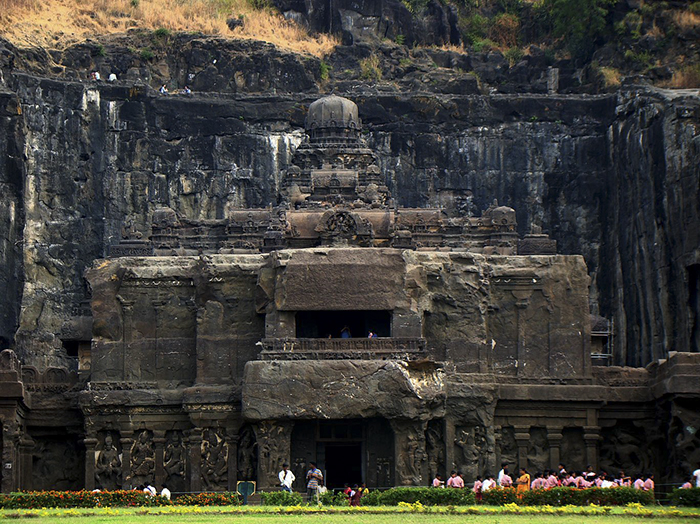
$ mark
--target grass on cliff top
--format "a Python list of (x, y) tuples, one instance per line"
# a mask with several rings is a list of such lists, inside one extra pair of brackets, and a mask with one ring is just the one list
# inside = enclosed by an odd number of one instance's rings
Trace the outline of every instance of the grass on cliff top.
[[(336, 38), (326, 35), (312, 36), (300, 26), (284, 19), (278, 12), (266, 6), (265, 0), (0, 0), (0, 35), (19, 47), (40, 47), (61, 49), (71, 44), (102, 34), (122, 33), (129, 29), (135, 28), (201, 32), (205, 34), (233, 38), (250, 38), (269, 42), (281, 48), (322, 57), (330, 53), (337, 44)], [(232, 31), (225, 22), (230, 18), (238, 18), (244, 22)]]

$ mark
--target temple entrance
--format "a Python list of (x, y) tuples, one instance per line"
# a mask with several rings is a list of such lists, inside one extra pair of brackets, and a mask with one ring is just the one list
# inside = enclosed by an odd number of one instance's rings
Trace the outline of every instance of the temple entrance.
[(309, 463), (314, 461), (324, 474), (326, 485), (330, 488), (342, 488), (346, 483), (350, 485), (365, 483), (371, 488), (392, 486), (394, 481), (394, 434), (387, 420), (378, 418), (362, 419), (326, 420), (319, 421), (309, 420), (295, 422), (291, 440), (291, 464), (297, 480), (293, 488), (298, 491), (306, 491), (304, 479)]
[(371, 331), (379, 337), (391, 337), (391, 311), (365, 311), (349, 310), (347, 311), (300, 311), (296, 313), (296, 338), (339, 338), (343, 329), (347, 327), (351, 338), (366, 338)]
[(324, 445), (325, 449), (326, 484), (329, 489), (341, 488), (346, 484), (352, 486), (355, 484), (361, 485), (363, 481), (361, 443), (352, 443), (348, 444), (344, 443), (328, 443)]

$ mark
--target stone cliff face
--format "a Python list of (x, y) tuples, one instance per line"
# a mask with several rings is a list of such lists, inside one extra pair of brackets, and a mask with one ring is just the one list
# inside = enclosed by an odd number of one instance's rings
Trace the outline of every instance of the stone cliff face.
[[(589, 267), (593, 311), (616, 319), (615, 359), (620, 363), (644, 364), (673, 350), (698, 351), (698, 237), (698, 126), (700, 106), (696, 93), (674, 98), (651, 92), (628, 92), (606, 96), (385, 94), (356, 85), (342, 94), (357, 102), (365, 125), (365, 139), (380, 155), (381, 169), (400, 206), (442, 206), (450, 213), (480, 213), (495, 198), (517, 210), (520, 235), (539, 225), (557, 241), (561, 254), (583, 254)], [(155, 205), (163, 204), (192, 219), (222, 218), (226, 209), (274, 205), (282, 170), (303, 138), (303, 121), (308, 105), (317, 98), (313, 74), (283, 90), (271, 69), (256, 85), (245, 83), (248, 94), (201, 94), (194, 96), (159, 96), (139, 82), (91, 84), (65, 79), (49, 79), (11, 71), (9, 61), (3, 58), (5, 91), (0, 92), (0, 177), (1, 251), (0, 279), (9, 299), (0, 304), (1, 340), (7, 346), (12, 340), (25, 363), (43, 367), (64, 362), (66, 342), (91, 339), (85, 268), (121, 238), (122, 223), (129, 216), (144, 235)]]

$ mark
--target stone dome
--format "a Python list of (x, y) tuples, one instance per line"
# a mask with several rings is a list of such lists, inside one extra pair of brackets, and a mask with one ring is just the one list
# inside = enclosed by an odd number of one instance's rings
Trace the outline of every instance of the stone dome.
[(361, 121), (359, 117), (357, 104), (348, 99), (334, 95), (330, 95), (322, 98), (312, 103), (309, 107), (306, 122), (306, 127), (307, 131), (313, 131), (318, 129), (331, 128), (345, 128), (359, 131), (361, 127)]

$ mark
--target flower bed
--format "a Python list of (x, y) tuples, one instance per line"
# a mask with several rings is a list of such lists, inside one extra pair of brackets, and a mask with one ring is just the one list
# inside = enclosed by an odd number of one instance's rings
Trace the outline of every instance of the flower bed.
[(563, 487), (546, 490), (542, 489), (532, 490), (523, 493), (519, 498), (515, 488), (494, 488), (483, 493), (483, 503), (491, 505), (502, 505), (515, 503), (526, 506), (584, 506), (592, 504), (598, 505), (615, 506), (637, 503), (644, 505), (655, 504), (653, 492), (621, 487), (617, 488), (596, 488), (580, 489)]
[(381, 492), (375, 491), (361, 498), (361, 505), (380, 505), (395, 506), (401, 503), (420, 503), (427, 506), (456, 505), (469, 505), (475, 503), (475, 494), (468, 488), (461, 489), (447, 488), (443, 489), (435, 488), (426, 488), (398, 487)]

